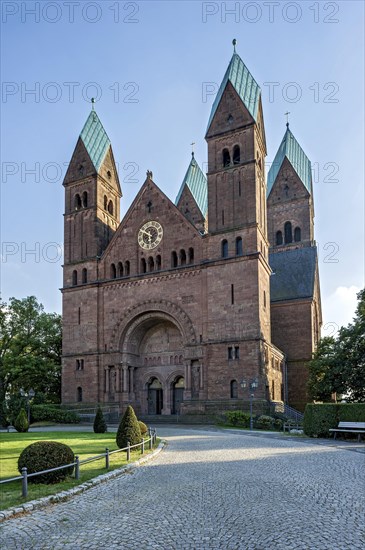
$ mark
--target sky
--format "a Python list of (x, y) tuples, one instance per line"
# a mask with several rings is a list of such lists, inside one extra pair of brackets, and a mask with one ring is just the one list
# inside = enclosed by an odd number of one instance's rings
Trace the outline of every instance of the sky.
[(123, 191), (121, 214), (125, 213), (145, 179), (146, 171), (152, 169), (154, 181), (174, 201), (191, 158), (191, 143), (195, 142), (195, 158), (205, 170), (207, 158), (207, 147), (204, 138), (211, 106), (233, 52), (232, 39), (237, 38), (237, 51), (261, 88), (268, 153), (266, 164), (268, 170), (284, 134), (287, 111), (291, 130), (312, 162), (315, 212), (315, 238), (318, 245), (323, 317), (322, 336), (334, 334), (338, 328), (352, 321), (356, 305), (356, 294), (364, 285), (364, 7), (363, 1), (329, 2), (293, 2), (107, 1), (3, 1), (1, 5), (1, 224), (1, 295), (3, 300), (35, 295), (48, 311), (61, 312), (62, 258), (64, 198), (63, 179), (79, 135), (91, 108), (91, 98), (95, 97), (95, 108), (111, 140)]

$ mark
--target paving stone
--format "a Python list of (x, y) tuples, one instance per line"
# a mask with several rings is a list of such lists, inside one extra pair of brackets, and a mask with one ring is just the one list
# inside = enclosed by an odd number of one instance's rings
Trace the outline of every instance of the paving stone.
[(258, 437), (196, 428), (166, 428), (159, 429), (160, 434), (167, 436), (169, 444), (155, 459), (133, 470), (127, 475), (112, 478), (64, 502), (55, 503), (17, 518), (10, 518), (2, 524), (0, 543), (5, 549), (91, 550), (104, 548), (130, 550), (328, 550), (349, 548), (356, 550), (364, 547), (364, 454), (352, 452), (332, 445), (262, 436)]

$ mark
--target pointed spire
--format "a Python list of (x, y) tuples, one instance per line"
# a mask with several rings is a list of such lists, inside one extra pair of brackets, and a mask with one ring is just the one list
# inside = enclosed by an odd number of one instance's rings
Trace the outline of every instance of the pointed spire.
[(234, 38), (232, 41), (232, 42), (234, 49), (234, 54), (236, 54), (236, 48), (237, 40)]
[[(287, 127), (283, 138), (267, 176), (267, 196), (269, 196), (285, 158), (287, 158), (290, 163), (309, 193), (312, 193), (312, 180), (311, 163), (291, 131), (289, 128), (289, 121), (286, 124)], [(290, 113), (286, 113), (287, 116)]]
[(207, 129), (207, 133), (212, 122), (228, 82), (230, 82), (253, 119), (256, 121), (257, 117), (261, 90), (259, 86), (246, 66), (240, 57), (236, 52), (236, 39), (233, 40), (234, 52), (231, 59), (219, 89), (213, 104), (208, 123)]
[(80, 134), (80, 137), (84, 144), (96, 171), (98, 171), (111, 144), (108, 136), (94, 108), (94, 103), (92, 100), (92, 109)]
[(174, 204), (178, 205), (180, 199), (186, 185), (192, 194), (195, 201), (203, 216), (205, 217), (208, 209), (207, 184), (207, 179), (195, 159), (193, 151), (192, 153), (192, 157)]

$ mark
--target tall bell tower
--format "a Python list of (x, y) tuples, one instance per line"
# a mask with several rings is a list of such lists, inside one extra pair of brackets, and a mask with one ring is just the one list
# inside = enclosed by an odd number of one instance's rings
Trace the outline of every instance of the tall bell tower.
[(65, 285), (69, 280), (70, 275), (67, 266), (73, 266), (94, 259), (102, 254), (116, 230), (120, 221), (120, 199), (122, 195), (110, 141), (98, 116), (93, 107), (80, 134), (63, 183), (65, 191), (64, 241)]
[(264, 170), (264, 161), (266, 154), (266, 144), (261, 99), (261, 90), (235, 49), (214, 102), (208, 124), (206, 138), (208, 145), (208, 230), (210, 234), (225, 232), (230, 230), (243, 229), (245, 234), (246, 250), (251, 253), (261, 249), (261, 242), (267, 247), (266, 188)]

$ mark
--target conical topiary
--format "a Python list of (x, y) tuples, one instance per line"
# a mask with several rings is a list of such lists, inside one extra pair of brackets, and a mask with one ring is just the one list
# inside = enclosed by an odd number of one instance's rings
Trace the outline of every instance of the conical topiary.
[(107, 432), (107, 425), (101, 408), (98, 404), (96, 415), (94, 421), (93, 427), (94, 433), (103, 433)]
[(27, 432), (29, 427), (29, 424), (26, 412), (22, 407), (14, 422), (14, 426), (17, 431), (20, 432)]
[(116, 438), (116, 442), (119, 448), (123, 448), (127, 446), (129, 440), (130, 445), (134, 445), (140, 443), (142, 439), (141, 432), (138, 420), (132, 407), (129, 405), (126, 410), (123, 416), (119, 425)]

